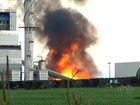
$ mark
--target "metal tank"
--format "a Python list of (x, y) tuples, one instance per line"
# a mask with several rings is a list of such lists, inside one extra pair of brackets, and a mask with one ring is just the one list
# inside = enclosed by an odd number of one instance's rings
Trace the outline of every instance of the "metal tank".
[(38, 65), (39, 67), (39, 80), (48, 80), (48, 70), (46, 70), (46, 62), (44, 60), (40, 60)]
[(39, 70), (45, 70), (46, 68), (46, 62), (44, 60), (40, 60), (39, 63), (38, 67), (39, 65)]

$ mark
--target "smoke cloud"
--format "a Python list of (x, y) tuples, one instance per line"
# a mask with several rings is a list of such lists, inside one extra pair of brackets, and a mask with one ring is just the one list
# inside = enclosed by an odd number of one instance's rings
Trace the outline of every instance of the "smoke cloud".
[[(39, 27), (36, 34), (39, 41), (45, 45), (45, 48), (47, 48), (50, 50), (47, 57), (46, 61), (48, 62), (47, 66), (52, 69), (56, 71), (62, 73), (58, 70), (62, 69), (64, 69), (59, 67), (58, 62), (63, 56), (68, 54), (69, 55), (69, 59), (64, 63), (69, 64), (72, 66), (75, 65), (78, 65), (78, 69), (82, 72), (89, 73), (87, 74), (92, 75), (89, 77), (93, 77), (98, 73), (97, 68), (92, 58), (86, 51), (87, 48), (91, 45), (92, 45), (96, 44), (97, 40), (96, 31), (95, 27), (80, 13), (77, 11), (73, 9), (68, 8), (64, 8), (61, 6), (61, 2), (58, 0), (35, 0), (35, 14), (36, 26)], [(11, 2), (13, 3), (11, 7), (8, 9), (15, 8), (19, 11), (21, 11), (19, 15), (18, 13), (18, 18), (21, 20), (23, 17), (23, 6), (21, 7), (23, 3), (23, 1), (19, 0), (15, 0), (18, 2)], [(74, 0), (74, 2), (79, 4), (80, 3), (85, 4), (87, 0)], [(56, 52), (51, 55), (51, 53), (52, 49)], [(75, 74), (75, 71), (71, 71), (74, 72)], [(75, 45), (77, 46), (72, 46)]]
[[(35, 13), (34, 17), (35, 15), (35, 20), (36, 22), (35, 23), (37, 27), (40, 27), (38, 31), (37, 29), (36, 35), (37, 34), (36, 38), (38, 42), (42, 43), (42, 45), (44, 40), (41, 40), (45, 38), (42, 38), (42, 34), (44, 34), (44, 28), (42, 24), (44, 23), (44, 15), (45, 15), (47, 11), (52, 10), (60, 9), (62, 6), (61, 7), (61, 2), (58, 0), (35, 0), (35, 5), (34, 3), (35, 7)], [(46, 43), (46, 40), (45, 41)]]
[(11, 10), (16, 10), (17, 14), (17, 18), (19, 23), (22, 24), (23, 24), (24, 11), (23, 2), (25, 1), (21, 0), (4, 0), (7, 1), (7, 2), (9, 5), (8, 9)]
[[(96, 29), (91, 25), (85, 17), (75, 10), (69, 9), (68, 9), (62, 8), (64, 9), (60, 9), (53, 11), (47, 11), (44, 18), (44, 28), (43, 32), (42, 37), (47, 37), (48, 39), (47, 46), (51, 48), (57, 48), (63, 46), (67, 47), (72, 44), (75, 40), (76, 36), (77, 37), (81, 38), (83, 42), (81, 43), (81, 47), (84, 49), (88, 47), (89, 47), (90, 44), (95, 44), (97, 41), (96, 33)], [(58, 44), (59, 42), (59, 46)]]
[[(72, 62), (80, 67), (79, 69), (85, 72), (91, 74), (89, 75), (94, 74), (90, 77), (94, 77), (98, 72), (97, 68), (92, 58), (86, 51), (87, 48), (91, 45), (92, 45), (96, 44), (98, 39), (96, 33), (96, 29), (82, 14), (77, 11), (73, 9), (67, 8), (62, 8), (60, 4), (57, 9), (47, 8), (45, 12), (44, 11), (44, 15), (40, 20), (42, 21), (38, 21), (40, 26), (39, 30), (38, 28), (37, 36), (41, 42), (45, 44), (45, 48), (47, 48), (50, 50), (52, 49), (55, 50), (55, 54), (54, 52), (50, 59), (50, 52), (49, 53), (46, 60), (48, 61), (48, 67), (58, 72), (59, 65), (57, 63), (64, 55), (65, 54), (69, 54), (70, 56), (69, 63)], [(75, 43), (77, 44), (77, 46), (76, 50), (74, 50), (70, 47)]]
[(86, 4), (88, 0), (70, 0), (68, 1), (73, 2), (78, 5), (82, 6)]

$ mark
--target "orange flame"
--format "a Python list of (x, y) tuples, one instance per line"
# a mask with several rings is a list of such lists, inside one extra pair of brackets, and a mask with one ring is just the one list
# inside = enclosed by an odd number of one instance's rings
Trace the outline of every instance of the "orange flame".
[[(77, 52), (79, 45), (79, 41), (81, 44), (81, 40), (77, 39), (75, 43), (71, 44), (72, 45), (67, 48), (65, 48), (62, 54), (60, 59), (55, 62), (56, 63), (55, 68), (53, 64), (53, 66), (57, 72), (58, 72), (63, 75), (73, 79), (88, 79), (92, 77), (90, 73), (86, 72), (86, 67), (82, 67), (82, 69), (78, 63), (77, 64), (76, 57), (78, 56)], [(50, 49), (48, 62), (50, 61), (51, 63), (52, 57), (53, 54), (57, 54), (57, 53), (54, 49)]]
[(79, 65), (75, 64), (71, 59), (72, 57), (73, 59), (75, 55), (74, 54), (74, 53), (77, 49), (78, 48), (78, 44), (76, 43), (74, 44), (72, 44), (69, 49), (70, 53), (63, 54), (62, 57), (58, 62), (59, 70), (61, 74), (70, 78), (77, 79), (90, 78), (89, 74), (85, 72), (84, 72), (81, 70), (80, 69)]

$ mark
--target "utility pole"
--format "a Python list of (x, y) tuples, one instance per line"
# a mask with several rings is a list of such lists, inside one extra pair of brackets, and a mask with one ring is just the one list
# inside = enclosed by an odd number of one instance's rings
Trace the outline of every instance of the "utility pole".
[(111, 62), (108, 62), (109, 68), (109, 80), (111, 77), (111, 72), (110, 74), (111, 71), (110, 70)]

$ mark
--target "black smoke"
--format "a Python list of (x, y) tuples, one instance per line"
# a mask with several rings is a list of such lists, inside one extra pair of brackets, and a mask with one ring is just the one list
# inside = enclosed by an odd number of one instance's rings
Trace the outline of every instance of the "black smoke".
[[(45, 14), (43, 17), (42, 24), (41, 22), (42, 26), (38, 31), (38, 34), (40, 38), (45, 44), (49, 49), (49, 50), (54, 49), (55, 51), (55, 52), (52, 56), (47, 66), (52, 69), (58, 71), (55, 69), (59, 68), (57, 64), (57, 61), (61, 59), (64, 53), (65, 54), (70, 54), (71, 58), (70, 57), (70, 62), (72, 62), (80, 66), (80, 69), (91, 74), (96, 75), (97, 73), (97, 68), (92, 58), (86, 51), (87, 48), (91, 45), (92, 45), (96, 44), (97, 40), (96, 29), (82, 14), (77, 11), (73, 9), (67, 8), (59, 8), (61, 9), (51, 10), (46, 10)], [(73, 53), (73, 50), (65, 50), (70, 48), (70, 46), (74, 43), (78, 43), (78, 48)], [(48, 53), (48, 57), (49, 59), (49, 55)], [(74, 53), (74, 57), (73, 55)]]
[(97, 41), (96, 31), (95, 27), (91, 25), (87, 19), (81, 14), (75, 10), (62, 8), (60, 9), (51, 11), (47, 11), (44, 17), (43, 24), (42, 22), (43, 28), (41, 36), (42, 38), (46, 38), (48, 39), (47, 44), (48, 47), (53, 48), (57, 48), (59, 46), (68, 46), (73, 43), (74, 40), (75, 42), (75, 38), (78, 37), (82, 39), (84, 41), (81, 44), (84, 46), (80, 46), (85, 49), (86, 48), (90, 46), (91, 44), (95, 44)]

